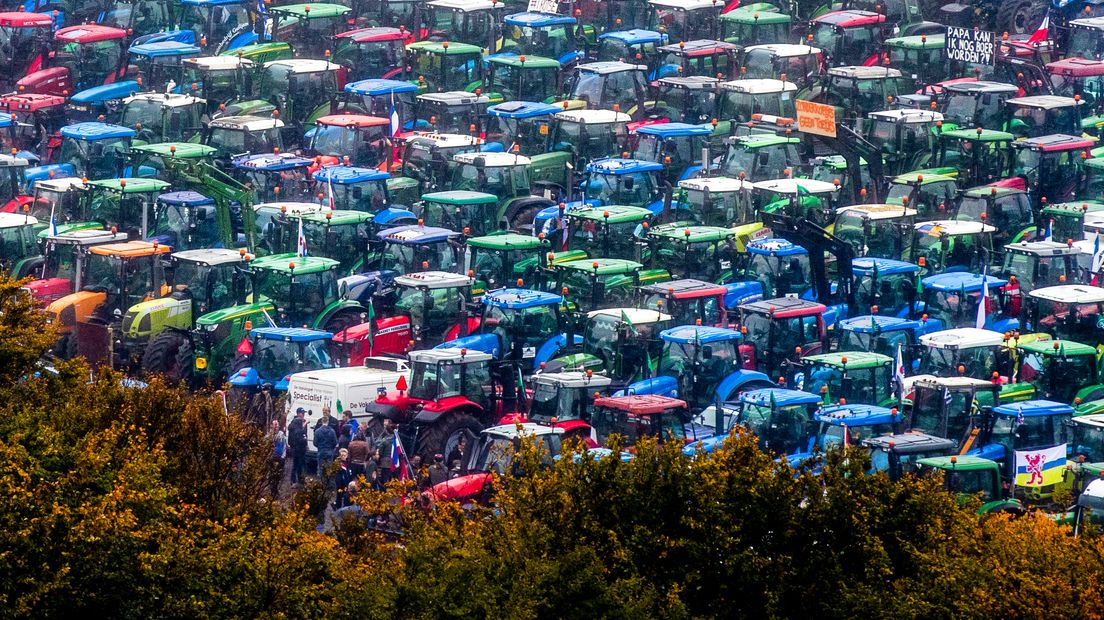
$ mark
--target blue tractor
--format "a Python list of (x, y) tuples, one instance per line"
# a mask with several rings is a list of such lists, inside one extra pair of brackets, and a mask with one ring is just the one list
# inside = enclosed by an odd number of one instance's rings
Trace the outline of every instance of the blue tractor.
[(136, 134), (135, 130), (120, 126), (97, 122), (85, 122), (61, 127), (62, 142), (57, 163), (27, 169), (26, 176), (28, 182), (49, 178), (52, 171), (56, 177), (85, 177), (91, 180), (114, 178), (119, 176), (127, 162), (127, 153)]
[[(637, 62), (649, 66), (653, 65), (652, 61), (658, 54), (657, 47), (667, 44), (669, 38), (665, 33), (641, 29), (632, 29), (607, 32), (598, 36), (598, 48), (595, 61), (614, 61)], [(655, 79), (654, 73), (649, 79)]]
[(806, 445), (802, 451), (786, 454), (790, 466), (797, 467), (807, 460), (826, 452), (848, 446), (858, 447), (865, 439), (894, 433), (900, 418), (898, 409), (866, 404), (840, 404), (822, 407), (814, 416), (814, 420), (820, 424), (816, 432), (809, 437)]
[(239, 180), (253, 188), (255, 203), (269, 202), (312, 201), (316, 198), (313, 188), (314, 184), (307, 169), (314, 164), (314, 160), (287, 153), (275, 153), (256, 154), (237, 158), (232, 161), (233, 173)]
[(896, 317), (916, 316), (915, 308), (918, 294), (917, 286), (920, 270), (919, 266), (908, 262), (882, 258), (863, 257), (854, 259), (852, 263), (856, 301), (861, 306), (877, 307), (875, 314)]
[(515, 55), (544, 56), (557, 60), (565, 73), (582, 60), (585, 41), (582, 35), (582, 31), (574, 17), (538, 12), (523, 12), (504, 16), (504, 28), (508, 42), (503, 53)]
[(249, 420), (266, 428), (272, 415), (279, 415), (283, 409), (277, 403), (285, 399), (290, 376), (298, 372), (331, 368), (336, 365), (329, 351), (333, 336), (332, 332), (303, 328), (264, 327), (252, 329), (237, 347), (237, 357), (234, 363), (234, 370), (229, 377), (228, 408), (239, 411), (248, 402)]
[(954, 328), (975, 326), (983, 286), (989, 290), (986, 303), (984, 328), (999, 332), (1006, 332), (1019, 329), (1019, 318), (1004, 315), (1007, 300), (1003, 290), (1008, 280), (991, 276), (962, 272), (951, 272), (929, 276), (922, 279), (921, 284), (923, 291), (921, 296), (922, 304), (919, 309), (928, 316), (931, 332)]
[(595, 161), (587, 165), (587, 177), (583, 189), (583, 202), (594, 202), (601, 204), (634, 206), (647, 208), (658, 216), (664, 209), (663, 188), (661, 177), (665, 170), (663, 164), (649, 161), (621, 158), (608, 158)]
[[(514, 100), (490, 106), (486, 109), (487, 119), (485, 130), (485, 142), (500, 145), (504, 151), (508, 149), (513, 151), (513, 146), (517, 146), (519, 154), (530, 158), (549, 152), (549, 136), (553, 115), (562, 110), (557, 106), (543, 103)], [(529, 172), (532, 180), (533, 171)]]
[(419, 93), (419, 87), (412, 82), (387, 79), (366, 79), (348, 83), (344, 87), (344, 99), (340, 110), (345, 113), (361, 113), (390, 119), (392, 108), (400, 119), (400, 125), (406, 130), (412, 129), (408, 125), (413, 116), (414, 97)]
[[(710, 453), (716, 450), (736, 423), (757, 435), (760, 448), (780, 454), (795, 453), (805, 448), (816, 426), (815, 415), (822, 403), (821, 397), (804, 391), (775, 387), (741, 391), (734, 402), (721, 404), (705, 411), (699, 418), (704, 425), (713, 427), (715, 434), (698, 442), (685, 446), (684, 453), (691, 455), (699, 452)], [(718, 434), (715, 429), (722, 429)]]
[(699, 125), (677, 122), (643, 125), (633, 131), (637, 138), (636, 146), (632, 154), (634, 159), (661, 163), (664, 168), (663, 181), (674, 186), (678, 181), (691, 178), (702, 169), (700, 157), (712, 134), (712, 128), (708, 125)]
[(861, 315), (840, 321), (835, 328), (837, 339), (837, 351), (858, 351), (876, 353), (895, 358), (899, 346), (906, 368), (913, 368), (918, 362), (918, 352), (921, 348), (920, 337), (929, 332), (930, 322), (925, 320), (917, 320), (877, 315)]

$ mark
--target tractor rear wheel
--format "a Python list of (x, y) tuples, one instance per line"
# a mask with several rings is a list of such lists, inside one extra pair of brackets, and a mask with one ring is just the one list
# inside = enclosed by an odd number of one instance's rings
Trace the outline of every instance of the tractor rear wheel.
[(170, 383), (181, 381), (190, 382), (193, 376), (194, 364), (194, 351), (190, 337), (184, 333), (174, 330), (166, 330), (156, 335), (147, 347), (142, 359), (142, 366), (148, 374), (162, 374), (165, 380)]
[(359, 313), (351, 310), (344, 310), (335, 314), (328, 319), (325, 324), (324, 329), (336, 335), (350, 327), (363, 323)]
[(998, 33), (1007, 32), (1012, 35), (1033, 33), (1040, 24), (1043, 14), (1046, 10), (1046, 5), (1037, 0), (1008, 0), (1000, 2), (996, 15), (996, 25)]
[(509, 223), (509, 229), (513, 231), (526, 234), (532, 231), (533, 223), (536, 215), (542, 208), (542, 206), (536, 205), (532, 205), (523, 207), (515, 214)]
[[(449, 454), (457, 445), (461, 437), (466, 437), (469, 452), (474, 448), (476, 440), (484, 427), (475, 417), (468, 413), (460, 412), (454, 412), (440, 417), (433, 424), (422, 430), (415, 450), (416, 454), (422, 456), (423, 462), (431, 462), (434, 454), (442, 454), (447, 459)], [(461, 467), (466, 467), (467, 463), (461, 463)], [(447, 463), (450, 468), (452, 463)]]

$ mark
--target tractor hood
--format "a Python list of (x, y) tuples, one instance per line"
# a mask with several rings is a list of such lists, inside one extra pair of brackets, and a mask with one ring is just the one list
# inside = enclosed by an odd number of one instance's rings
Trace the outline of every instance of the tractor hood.
[(192, 319), (192, 303), (190, 298), (178, 299), (171, 297), (166, 297), (143, 302), (130, 307), (124, 315), (122, 323), (122, 330), (125, 337), (137, 339), (148, 339), (159, 333), (168, 327), (187, 329), (191, 327)]
[(213, 311), (203, 315), (196, 320), (197, 324), (211, 325), (234, 319), (242, 315), (251, 315), (259, 313), (261, 310), (270, 311), (274, 310), (273, 304), (268, 302), (260, 303), (244, 304)]
[(54, 67), (33, 72), (28, 74), (16, 82), (16, 90), (21, 93), (28, 94), (48, 94), (66, 97), (71, 88), (69, 68), (61, 67)]
[(485, 471), (461, 476), (436, 484), (430, 488), (430, 494), (436, 501), (459, 501), (476, 498), (482, 494), (485, 486), (493, 482), (493, 476)]
[(79, 291), (65, 296), (49, 304), (46, 309), (48, 315), (48, 321), (59, 326), (64, 331), (70, 330), (79, 322), (85, 321), (98, 306), (106, 302), (107, 296), (106, 292)]
[(72, 282), (67, 278), (49, 278), (29, 282), (23, 286), (38, 304), (48, 304), (64, 296), (69, 295), (72, 291)]
[[(77, 108), (82, 104), (86, 105), (94, 104), (116, 99), (122, 99), (139, 91), (140, 87), (136, 81), (126, 80), (85, 89), (73, 95), (70, 100), (70, 105), (77, 104)], [(86, 108), (80, 111), (87, 111)]]

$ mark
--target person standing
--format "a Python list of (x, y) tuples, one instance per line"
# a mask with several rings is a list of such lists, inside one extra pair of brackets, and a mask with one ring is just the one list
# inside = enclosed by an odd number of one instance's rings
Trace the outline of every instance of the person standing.
[(303, 473), (305, 464), (307, 447), (307, 433), (308, 427), (305, 417), (306, 413), (305, 409), (300, 407), (296, 411), (296, 416), (288, 425), (287, 435), (288, 445), (291, 451), (292, 463), (291, 484), (301, 484), (303, 480)]
[(429, 484), (431, 487), (448, 480), (449, 478), (448, 470), (444, 463), (444, 456), (438, 452), (433, 458), (433, 463), (429, 466), (428, 471)]
[(319, 422), (314, 431), (314, 444), (317, 454), (317, 474), (319, 478), (323, 478), (325, 469), (334, 459), (337, 447), (337, 437), (333, 426), (327, 423)]
[(360, 476), (365, 474), (365, 467), (369, 457), (369, 444), (367, 440), (363, 429), (359, 429), (356, 433), (354, 438), (349, 443), (347, 447), (349, 454), (350, 467), (354, 476)]
[(272, 419), (269, 435), (273, 445), (271, 481), (273, 498), (279, 498), (279, 488), (283, 478), (285, 467), (285, 460), (287, 448), (287, 439), (278, 419)]

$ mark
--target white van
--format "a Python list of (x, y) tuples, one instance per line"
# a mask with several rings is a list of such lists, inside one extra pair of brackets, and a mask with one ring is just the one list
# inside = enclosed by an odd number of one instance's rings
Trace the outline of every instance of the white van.
[(313, 428), (317, 420), (321, 418), (323, 407), (329, 407), (333, 416), (340, 421), (343, 411), (352, 411), (354, 419), (363, 425), (368, 421), (367, 405), (379, 397), (381, 388), (390, 393), (396, 392), (396, 384), (401, 376), (409, 383), (410, 379), (410, 367), (406, 359), (386, 357), (370, 357), (365, 359), (364, 366), (306, 371), (291, 375), (288, 385), (287, 414), (288, 423), (294, 418), (294, 412), (301, 407), (307, 411), (306, 420), (308, 424), (308, 453), (314, 453)]

